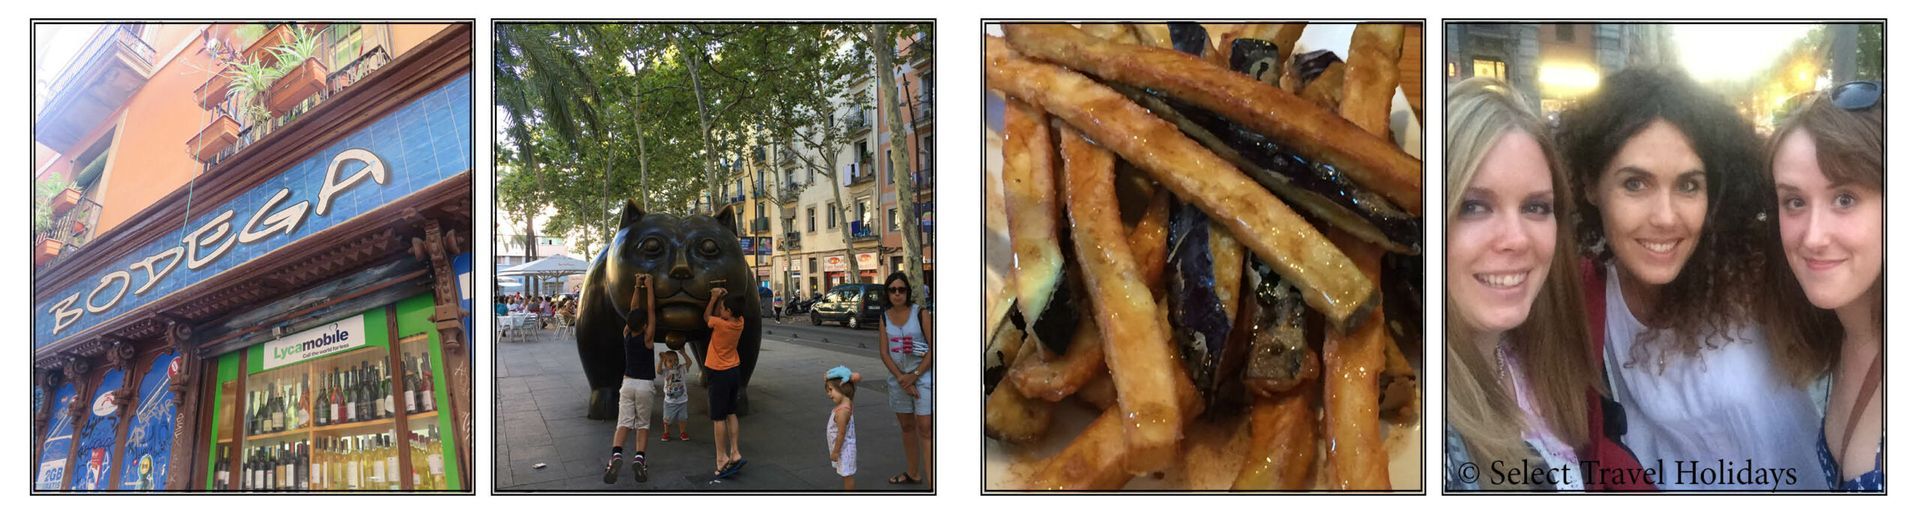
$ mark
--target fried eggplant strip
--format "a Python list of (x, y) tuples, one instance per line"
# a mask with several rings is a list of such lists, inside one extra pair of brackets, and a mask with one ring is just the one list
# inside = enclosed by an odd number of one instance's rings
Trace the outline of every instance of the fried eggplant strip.
[[(1391, 141), (1390, 115), (1393, 95), (1399, 81), (1399, 62), (1406, 28), (1402, 24), (1375, 23), (1357, 25), (1351, 38), (1339, 111), (1342, 117), (1383, 140)], [(1411, 177), (1418, 183), (1418, 174)]]
[(1304, 388), (1275, 399), (1259, 399), (1249, 408), (1251, 439), (1249, 449), (1232, 486), (1232, 490), (1303, 490), (1313, 485), (1313, 466), (1318, 448), (1315, 431), (1316, 420), (1312, 408), (1312, 392)]
[(1351, 261), (1328, 242), (1327, 238), (1269, 192), (1226, 161), (1186, 137), (1175, 127), (1115, 91), (1067, 69), (1022, 58), (998, 38), (987, 38), (987, 70), (989, 87), (1032, 101), (1145, 170), (1180, 199), (1198, 204), (1213, 219), (1222, 221), (1240, 241), (1300, 289), (1310, 305), (1341, 327), (1377, 309), (1380, 297), (1375, 286), (1354, 268)]
[(1008, 373), (1008, 378), (1025, 396), (1049, 402), (1057, 402), (1073, 394), (1091, 379), (1106, 369), (1100, 331), (1096, 323), (1084, 316), (1065, 353), (1048, 360), (1041, 352), (1026, 353), (1014, 363)]
[[(1112, 490), (1121, 488), (1135, 475), (1126, 470), (1130, 454), (1126, 440), (1127, 426), (1130, 422), (1121, 406), (1116, 405), (1108, 408), (1061, 452), (1050, 458), (1032, 478), (1031, 488), (1043, 490)], [(1174, 384), (1173, 394), (1178, 397), (1181, 419), (1190, 421), (1201, 413), (1202, 407), (1198, 392), (1184, 376)]]
[(1165, 49), (1172, 49), (1173, 45), (1170, 28), (1164, 23), (1134, 23), (1129, 25), (1142, 45)]
[(1008, 97), (1006, 101), (1003, 179), (1010, 236), (1014, 255), (1014, 265), (1010, 278), (1016, 292), (1016, 304), (1023, 318), (1030, 322), (1030, 335), (1051, 348), (1065, 348), (1065, 342), (1049, 339), (1065, 336), (1039, 329), (1045, 316), (1063, 315), (1053, 303), (1070, 301), (1055, 295), (1069, 294), (1062, 291), (1064, 259), (1058, 238), (1060, 209), (1055, 178), (1053, 135), (1044, 111), (1016, 98)]
[[(1139, 264), (1143, 281), (1148, 284), (1162, 284), (1166, 265), (1168, 220), (1170, 215), (1170, 201), (1168, 193), (1160, 189), (1150, 198), (1144, 215), (1136, 223), (1128, 238), (1135, 261)], [(1154, 288), (1154, 295), (1158, 298), (1164, 296), (1166, 288)]]
[[(1115, 82), (1160, 90), (1224, 116), (1292, 146), (1311, 158), (1332, 164), (1348, 173), (1356, 182), (1383, 195), (1410, 212), (1422, 212), (1420, 190), (1421, 162), (1398, 148), (1392, 141), (1377, 137), (1343, 119), (1285, 91), (1176, 51), (1136, 45), (1125, 45), (1098, 39), (1070, 26), (1046, 24), (1008, 24), (1003, 26), (1010, 45), (1020, 52), (1037, 59), (1062, 64)], [(1049, 106), (1048, 111), (1060, 114), (1049, 102), (1036, 101), (1032, 95), (1018, 95)], [(989, 43), (989, 60), (997, 62), (994, 53)], [(990, 84), (996, 67), (988, 66)], [(1131, 154), (1127, 159), (1140, 163)]]
[(1104, 410), (1113, 406), (1116, 401), (1117, 392), (1115, 390), (1110, 374), (1102, 372), (1097, 374), (1076, 392), (1075, 397), (1099, 409)]
[[(1004, 380), (988, 394), (984, 421), (986, 436), (1011, 443), (1026, 443), (1036, 441), (1044, 435), (1051, 424), (1054, 405), (1048, 402), (1026, 397), (1014, 386)], [(1035, 344), (1022, 344), (1019, 349), (1022, 356), (1038, 353)]]
[(1115, 192), (1112, 152), (1095, 146), (1072, 129), (1063, 129), (1061, 136), (1062, 153), (1067, 179), (1066, 196), (1074, 249), (1103, 339), (1107, 362), (1119, 394), (1119, 408), (1125, 417), (1126, 468), (1137, 474), (1158, 471), (1174, 460), (1183, 423), (1174, 384), (1187, 380), (1179, 369), (1169, 335), (1156, 320), (1153, 297), (1126, 245)]
[(1345, 63), (1337, 62), (1330, 65), (1313, 80), (1307, 83), (1300, 93), (1303, 98), (1330, 111), (1339, 111), (1345, 93), (1346, 75), (1348, 67)]
[(1128, 24), (1081, 24), (1082, 29), (1096, 37), (1125, 44), (1139, 44), (1139, 39)]
[(1379, 379), (1381, 386), (1381, 415), (1383, 419), (1399, 422), (1407, 422), (1418, 418), (1420, 410), (1420, 391), (1416, 372), (1398, 344), (1390, 339), (1385, 346), (1386, 360)]
[[(1345, 332), (1328, 330), (1323, 350), (1325, 386), (1324, 419), (1330, 449), (1328, 459), (1334, 486), (1342, 490), (1385, 490), (1391, 487), (1388, 472), (1388, 460), (1380, 432), (1379, 391), (1378, 373), (1385, 365), (1385, 346), (1392, 344), (1385, 328), (1383, 313), (1371, 312), (1355, 329)], [(1376, 248), (1343, 235), (1336, 235), (1334, 239), (1370, 277), (1377, 277), (1381, 252)]]

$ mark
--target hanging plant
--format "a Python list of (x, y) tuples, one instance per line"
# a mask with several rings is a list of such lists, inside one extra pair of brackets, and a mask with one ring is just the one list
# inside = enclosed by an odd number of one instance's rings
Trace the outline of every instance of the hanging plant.
[(232, 78), (229, 88), (229, 96), (239, 108), (239, 117), (249, 126), (258, 125), (269, 119), (270, 115), (264, 104), (267, 92), (282, 73), (277, 67), (267, 65), (258, 61), (248, 59), (235, 64), (229, 72)]
[(326, 69), (314, 56), (319, 44), (319, 34), (303, 29), (296, 29), (295, 35), (285, 43), (268, 49), (275, 58), (276, 70), (279, 74), (268, 93), (267, 110), (275, 114), (286, 113), (325, 89)]

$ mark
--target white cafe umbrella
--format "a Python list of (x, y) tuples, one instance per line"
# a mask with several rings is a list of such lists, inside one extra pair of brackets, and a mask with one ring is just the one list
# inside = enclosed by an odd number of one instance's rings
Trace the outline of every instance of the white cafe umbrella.
[(554, 255), (498, 271), (497, 276), (565, 276), (585, 273), (588, 267), (588, 263), (579, 259), (564, 255)]

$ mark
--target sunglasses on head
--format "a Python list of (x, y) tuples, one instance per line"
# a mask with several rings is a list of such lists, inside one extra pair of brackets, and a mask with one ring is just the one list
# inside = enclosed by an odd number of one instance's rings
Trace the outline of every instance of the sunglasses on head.
[(1836, 107), (1852, 111), (1862, 110), (1876, 105), (1883, 96), (1883, 85), (1876, 81), (1855, 81), (1846, 83), (1834, 88), (1830, 94), (1830, 99)]
[(909, 289), (905, 287), (899, 287), (888, 287), (887, 291), (891, 293), (899, 293), (904, 294), (909, 292)]

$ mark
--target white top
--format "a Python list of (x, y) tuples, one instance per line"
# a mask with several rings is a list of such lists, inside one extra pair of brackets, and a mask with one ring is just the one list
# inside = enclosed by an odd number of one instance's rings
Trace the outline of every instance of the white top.
[(1605, 366), (1614, 398), (1624, 407), (1629, 427), (1623, 441), (1645, 467), (1660, 469), (1658, 488), (1676, 490), (1726, 489), (1755, 490), (1824, 489), (1820, 464), (1811, 441), (1816, 440), (1820, 418), (1805, 393), (1793, 387), (1773, 368), (1765, 337), (1757, 326), (1745, 325), (1732, 329), (1731, 341), (1715, 338), (1718, 348), (1703, 348), (1697, 356), (1668, 355), (1662, 371), (1658, 348), (1672, 338), (1664, 334), (1649, 341), (1648, 362), (1634, 362), (1630, 353), (1637, 337), (1648, 329), (1627, 309), (1614, 265), (1607, 265)]
[(1524, 416), (1524, 430), (1523, 439), (1537, 455), (1544, 459), (1543, 465), (1550, 469), (1564, 469), (1569, 471), (1564, 480), (1552, 484), (1556, 489), (1576, 491), (1585, 489), (1582, 463), (1576, 450), (1562, 440), (1552, 431), (1534, 403), (1531, 381), (1517, 357), (1510, 350), (1511, 341), (1503, 339), (1496, 352), (1503, 370), (1507, 373), (1512, 386), (1511, 392)]

